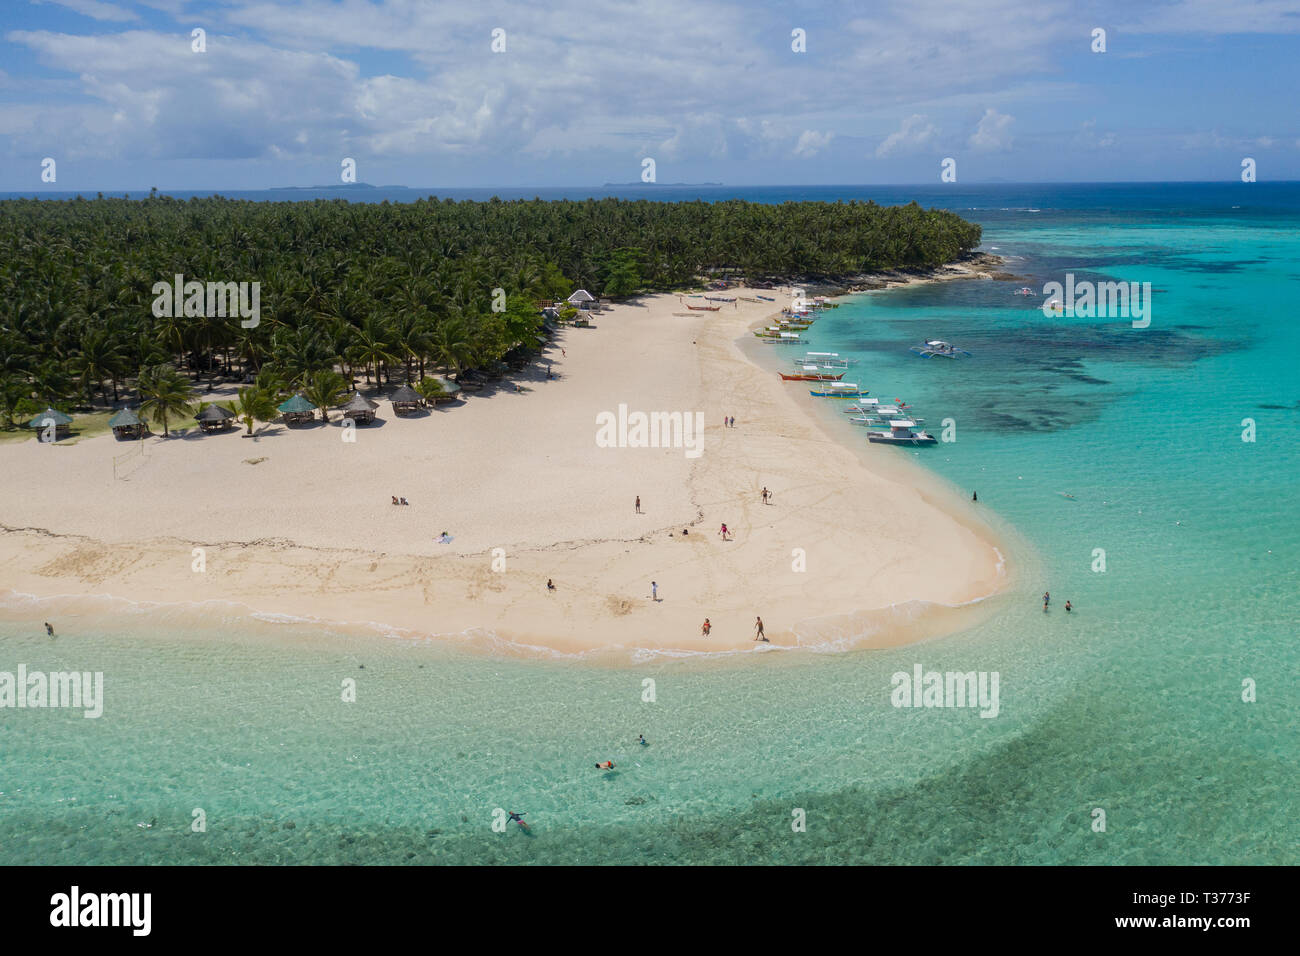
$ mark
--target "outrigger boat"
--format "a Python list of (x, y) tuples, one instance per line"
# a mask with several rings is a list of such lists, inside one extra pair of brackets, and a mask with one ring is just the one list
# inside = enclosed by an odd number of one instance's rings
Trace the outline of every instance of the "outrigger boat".
[(832, 374), (819, 370), (817, 366), (805, 366), (801, 373), (791, 374), (779, 373), (783, 381), (807, 381), (826, 382), (839, 381), (845, 373)]
[(683, 303), (688, 310), (695, 311), (706, 311), (715, 312), (720, 310), (721, 306), (698, 306), (687, 303)]
[(765, 301), (773, 302), (776, 301), (775, 298), (761, 295), (756, 295), (756, 298)]
[(851, 364), (856, 364), (856, 360), (849, 360), (840, 357), (839, 353), (825, 352), (807, 352), (802, 358), (795, 360), (795, 364), (802, 365), (815, 364), (825, 368), (846, 368)]
[(889, 422), (889, 432), (880, 431), (867, 433), (868, 440), (873, 443), (896, 444), (932, 445), (937, 443), (935, 438), (924, 431), (916, 430), (916, 422), (908, 419), (900, 419)]
[(855, 399), (867, 394), (867, 390), (862, 389), (855, 383), (846, 383), (835, 381), (824, 384), (821, 388), (810, 390), (810, 395), (814, 397), (825, 397), (837, 399)]
[(714, 302), (734, 303), (737, 300), (734, 298), (705, 296), (706, 300)]
[(930, 340), (921, 345), (912, 347), (911, 351), (925, 358), (937, 357), (956, 358), (963, 355), (968, 356), (972, 353), (940, 340)]
[(760, 336), (760, 341), (769, 344), (780, 344), (785, 345), (802, 344), (806, 344), (806, 340), (801, 339), (797, 332), (781, 332), (775, 335), (768, 335)]

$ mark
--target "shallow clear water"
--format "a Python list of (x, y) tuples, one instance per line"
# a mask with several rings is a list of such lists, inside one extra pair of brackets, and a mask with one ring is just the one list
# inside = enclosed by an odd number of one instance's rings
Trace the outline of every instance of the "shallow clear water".
[[(322, 628), (156, 612), (108, 614), (92, 601), (62, 607), (54, 642), (39, 629), (48, 607), (12, 602), (0, 624), (0, 669), (104, 671), (107, 704), (97, 721), (68, 710), (0, 710), (0, 863), (369, 862), (1296, 863), (1300, 836), (1293, 793), (1300, 773), (1300, 656), (1294, 636), (1300, 525), (1298, 337), (1291, 310), (1300, 290), (1300, 186), (981, 187), (946, 203), (985, 226), (985, 244), (1008, 256), (1021, 281), (940, 284), (859, 296), (815, 325), (812, 348), (856, 353), (859, 379), (881, 398), (906, 397), (937, 433), (951, 416), (958, 441), (926, 450), (872, 449), (917, 458), (1011, 523), (1033, 548), (1032, 571), (978, 628), (911, 648), (841, 654), (772, 653), (620, 666), (498, 659), (463, 647), (322, 632)], [(1151, 327), (1136, 331), (1124, 320), (1047, 318), (1013, 289), (1063, 279), (1063, 275), (1150, 281), (1156, 290)], [(1001, 711), (891, 707), (891, 675), (919, 663), (927, 670), (999, 672)], [(907, 347), (929, 337), (950, 340), (975, 354), (958, 362), (917, 359)], [(496, 807), (526, 811), (532, 832), (491, 830)], [(1241, 442), (1242, 418), (1256, 419), (1257, 441)], [(357, 680), (357, 702), (341, 701), (341, 681)], [(207, 832), (191, 832), (193, 809), (206, 811)], [(1244, 679), (1257, 682), (1258, 702), (1242, 702)], [(807, 832), (791, 830), (794, 809), (807, 811)], [(1106, 832), (1093, 832), (1093, 808), (1105, 809)], [(1093, 572), (1095, 548), (1106, 549), (1106, 572)], [(655, 702), (642, 701), (644, 679), (654, 680)], [(592, 766), (612, 757), (614, 774)]]

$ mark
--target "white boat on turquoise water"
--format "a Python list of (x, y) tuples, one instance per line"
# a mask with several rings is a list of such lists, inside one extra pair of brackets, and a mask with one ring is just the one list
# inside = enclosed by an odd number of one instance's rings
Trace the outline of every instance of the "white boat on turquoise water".
[(920, 345), (912, 347), (911, 351), (925, 358), (941, 357), (946, 358), (956, 358), (972, 355), (969, 351), (962, 349), (942, 340), (930, 340)]
[(828, 382), (809, 392), (812, 397), (825, 397), (839, 399), (854, 399), (867, 394), (867, 390), (860, 388), (856, 383)]
[(929, 445), (936, 443), (936, 439), (927, 433), (918, 429), (916, 421), (909, 419), (897, 419), (889, 422), (889, 431), (872, 431), (867, 433), (868, 440), (873, 443), (894, 444)]

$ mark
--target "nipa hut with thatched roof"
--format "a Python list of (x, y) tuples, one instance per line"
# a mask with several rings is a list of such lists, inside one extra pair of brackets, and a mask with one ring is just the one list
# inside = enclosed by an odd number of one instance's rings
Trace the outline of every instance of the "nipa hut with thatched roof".
[(360, 424), (369, 424), (375, 420), (375, 411), (379, 404), (361, 396), (359, 392), (354, 392), (350, 400), (340, 407), (344, 417)]
[[(49, 407), (28, 422), (29, 427), (43, 431), (53, 425), (54, 429), (53, 440), (68, 436), (70, 426), (73, 421), (72, 417), (50, 407)], [(37, 440), (45, 441), (45, 437), (41, 436)]]
[(108, 424), (114, 435), (119, 440), (141, 439), (145, 434), (146, 428), (136, 412), (127, 406), (120, 410), (111, 417)]
[(404, 384), (394, 391), (390, 398), (395, 414), (401, 415), (411, 413), (424, 406), (424, 399), (408, 385)]
[(196, 416), (196, 421), (201, 431), (206, 433), (226, 430), (235, 426), (236, 416), (231, 410), (219, 405), (214, 404), (204, 407)]
[(314, 413), (317, 407), (300, 394), (296, 394), (289, 399), (279, 405), (277, 409), (282, 415), (286, 424), (309, 423), (314, 420)]

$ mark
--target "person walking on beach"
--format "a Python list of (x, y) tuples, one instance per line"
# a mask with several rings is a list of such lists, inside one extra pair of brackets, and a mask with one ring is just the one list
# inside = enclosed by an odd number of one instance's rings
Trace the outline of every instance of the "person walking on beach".
[(711, 629), (711, 624), (710, 619), (706, 618), (702, 626), (702, 635), (707, 637), (710, 633)]
[(769, 642), (765, 636), (763, 623), (761, 617), (757, 617), (756, 620), (755, 630), (756, 634), (754, 640), (757, 641)]
[(657, 602), (657, 582), (652, 581), (652, 600)]
[(522, 818), (526, 813), (516, 813), (512, 811), (508, 811), (508, 820), (515, 822), (523, 829), (528, 830), (529, 826)]
[(641, 512), (641, 501), (639, 495), (635, 499), (635, 513), (640, 514)]
[(44, 625), (48, 636), (52, 638), (55, 636), (54, 630), (52, 626), (49, 622), (45, 622)]

